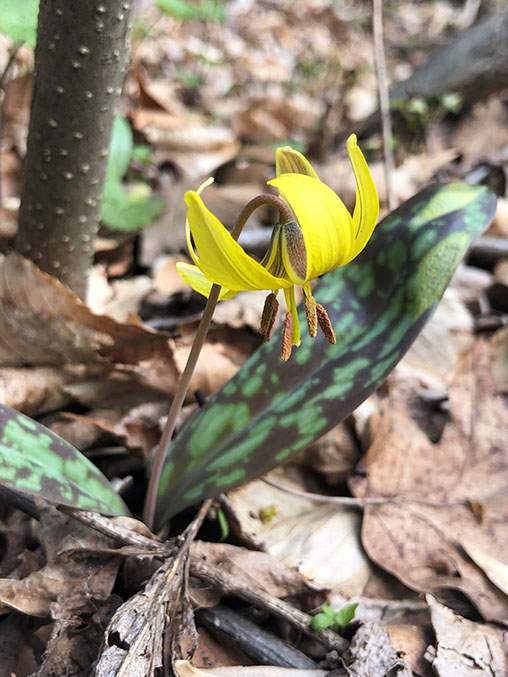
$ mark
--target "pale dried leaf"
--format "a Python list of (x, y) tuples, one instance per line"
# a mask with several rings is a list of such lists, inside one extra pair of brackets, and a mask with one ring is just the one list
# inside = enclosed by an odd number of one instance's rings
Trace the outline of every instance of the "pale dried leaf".
[(431, 319), (427, 322), (422, 330), (401, 362), (401, 364), (419, 368), (441, 378), (445, 378), (456, 364), (459, 356), (472, 346), (474, 340), (473, 335), (473, 321), (472, 316), (453, 289), (447, 289)]
[(130, 315), (137, 315), (142, 301), (154, 287), (154, 283), (148, 276), (142, 275), (125, 279), (109, 281), (104, 266), (95, 266), (90, 273), (87, 294), (87, 305), (94, 314), (105, 315), (119, 322), (127, 322)]
[[(359, 537), (361, 517), (357, 511), (345, 509), (332, 504), (319, 504), (305, 497), (295, 496), (267, 484), (258, 479), (227, 495), (244, 529), (264, 544), (266, 550), (290, 568), (295, 568), (307, 579), (316, 585), (336, 590), (349, 597), (361, 593), (371, 573), (371, 567), (363, 552)], [(274, 515), (263, 521), (263, 514)]]
[(496, 332), (489, 344), (490, 354), (492, 365), (492, 373), (497, 386), (501, 392), (508, 393), (508, 327), (504, 327)]
[(72, 401), (72, 397), (65, 390), (69, 384), (75, 384), (97, 376), (104, 378), (104, 367), (95, 365), (66, 365), (62, 367), (34, 367), (30, 368), (0, 367), (0, 402), (32, 417), (50, 411), (54, 411), (65, 406)]
[(449, 609), (437, 603), (430, 594), (427, 598), (430, 608), (431, 618), (437, 641), (437, 655), (432, 664), (435, 674), (441, 677), (505, 677), (508, 668), (503, 650), (500, 631), (487, 625), (470, 621), (455, 614)]
[(326, 670), (314, 670), (283, 668), (272, 666), (236, 666), (206, 669), (207, 668), (195, 668), (189, 661), (179, 660), (174, 663), (173, 667), (177, 677), (234, 677), (238, 676), (251, 677), (324, 677), (330, 672)]
[(494, 557), (481, 549), (475, 541), (466, 537), (460, 540), (462, 546), (467, 553), (471, 558), (484, 572), (492, 582), (504, 593), (508, 596), (508, 564)]

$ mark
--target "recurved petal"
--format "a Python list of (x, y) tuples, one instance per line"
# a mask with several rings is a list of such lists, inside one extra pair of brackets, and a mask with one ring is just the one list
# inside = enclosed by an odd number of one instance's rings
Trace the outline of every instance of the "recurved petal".
[(347, 141), (347, 147), (350, 160), (355, 176), (357, 186), (356, 195), (356, 201), (353, 216), (353, 225), (354, 241), (350, 257), (347, 262), (356, 257), (363, 249), (372, 235), (379, 213), (379, 201), (376, 189), (369, 169), (362, 152), (358, 146), (356, 135), (352, 134)]
[[(204, 275), (197, 266), (196, 266), (182, 262), (177, 262), (176, 267), (177, 271), (186, 283), (190, 285), (194, 290), (206, 297), (209, 296), (212, 284)], [(227, 289), (222, 286), (218, 301), (228, 299), (236, 295), (238, 292)]]
[(272, 275), (256, 261), (249, 256), (245, 252), (220, 222), (205, 206), (199, 195), (194, 191), (188, 191), (185, 196), (185, 200), (188, 206), (188, 219), (191, 231), (199, 256), (199, 266), (205, 277), (212, 282), (234, 291), (251, 290), (269, 290), (287, 287), (291, 285), (290, 281)]
[(267, 183), (278, 188), (283, 198), (291, 207), (303, 232), (307, 257), (307, 267), (305, 281), (310, 280), (345, 263), (351, 251), (352, 243), (352, 221), (351, 216), (339, 197), (325, 183), (306, 175), (294, 174), (283, 174)]
[(276, 155), (276, 176), (287, 173), (303, 174), (318, 179), (317, 174), (310, 163), (300, 152), (295, 150), (289, 146), (277, 148)]

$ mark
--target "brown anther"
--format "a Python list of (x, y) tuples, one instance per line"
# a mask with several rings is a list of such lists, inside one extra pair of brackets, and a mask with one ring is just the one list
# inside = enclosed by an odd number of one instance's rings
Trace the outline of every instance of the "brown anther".
[(282, 347), (281, 356), (283, 361), (286, 361), (290, 358), (292, 349), (292, 341), (293, 329), (294, 323), (292, 313), (288, 312), (287, 311), (285, 319), (283, 332)]
[(271, 292), (267, 297), (265, 301), (262, 313), (259, 334), (265, 335), (267, 341), (270, 341), (271, 335), (279, 305), (275, 293)]
[(309, 336), (312, 338), (316, 337), (317, 333), (317, 308), (315, 298), (311, 295), (304, 295), (304, 303), (307, 321)]
[(335, 334), (326, 310), (320, 303), (316, 304), (317, 318), (318, 323), (325, 338), (329, 343), (334, 344), (336, 343), (336, 339)]

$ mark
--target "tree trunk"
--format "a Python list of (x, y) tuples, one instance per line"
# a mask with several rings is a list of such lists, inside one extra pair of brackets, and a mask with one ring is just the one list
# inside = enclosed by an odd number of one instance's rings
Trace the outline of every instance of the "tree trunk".
[(82, 298), (85, 294), (88, 271), (92, 262), (94, 239), (98, 228), (101, 202), (114, 114), (120, 95), (127, 59), (127, 39), (130, 22), (132, 0), (41, 0), (35, 55), (35, 71), (24, 178), (19, 217), (19, 227), (15, 245), (18, 251), (34, 261), (40, 268), (57, 277)]

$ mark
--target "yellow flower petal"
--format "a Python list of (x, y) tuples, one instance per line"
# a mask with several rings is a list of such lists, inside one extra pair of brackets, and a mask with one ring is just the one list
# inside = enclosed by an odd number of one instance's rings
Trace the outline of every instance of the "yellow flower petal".
[(318, 179), (317, 174), (307, 159), (299, 152), (288, 146), (277, 148), (276, 155), (276, 176), (287, 173), (303, 174)]
[(350, 256), (345, 263), (349, 262), (361, 252), (367, 243), (375, 227), (379, 213), (379, 202), (376, 189), (366, 161), (357, 143), (356, 135), (352, 134), (347, 141), (347, 148), (357, 184), (356, 201), (353, 216), (354, 245)]
[[(196, 291), (206, 297), (209, 296), (212, 284), (204, 275), (198, 267), (193, 265), (182, 262), (178, 262), (176, 265), (176, 269), (184, 281), (188, 284)], [(234, 297), (238, 292), (223, 288), (222, 286), (218, 301)]]
[(188, 191), (185, 195), (185, 200), (188, 206), (188, 219), (193, 238), (199, 254), (199, 267), (203, 273), (210, 281), (232, 290), (264, 290), (285, 288), (291, 286), (291, 281), (273, 276), (257, 262), (249, 256), (245, 252), (215, 216), (206, 208), (198, 194), (193, 191)]
[(345, 263), (350, 255), (353, 244), (351, 216), (339, 197), (324, 183), (307, 175), (299, 174), (283, 174), (267, 183), (278, 188), (283, 198), (291, 207), (302, 230), (306, 248), (307, 266), (305, 280), (297, 280), (300, 284), (316, 277)]

